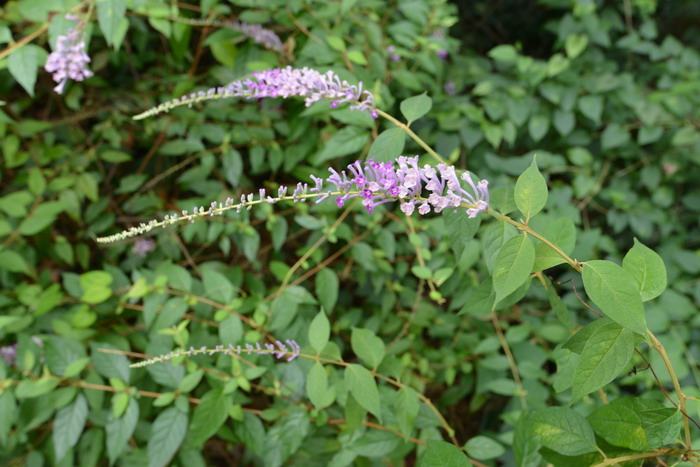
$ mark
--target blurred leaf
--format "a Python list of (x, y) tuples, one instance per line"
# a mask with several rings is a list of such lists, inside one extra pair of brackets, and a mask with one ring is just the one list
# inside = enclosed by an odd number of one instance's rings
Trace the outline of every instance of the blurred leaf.
[(406, 134), (399, 128), (390, 128), (379, 134), (372, 144), (369, 151), (369, 157), (374, 158), (375, 161), (380, 162), (392, 161), (402, 154), (404, 149)]
[(360, 405), (375, 416), (381, 422), (380, 401), (377, 386), (373, 376), (368, 370), (361, 366), (356, 364), (349, 364), (344, 371), (345, 378), (345, 382), (353, 396)]
[[(432, 109), (432, 100), (425, 92), (423, 94), (411, 97), (404, 100), (400, 103), (400, 110), (407, 122), (412, 122), (426, 115)], [(403, 130), (398, 129), (403, 135)]]
[(162, 467), (168, 464), (175, 454), (185, 437), (188, 427), (188, 417), (175, 407), (171, 407), (160, 413), (151, 426), (151, 431), (148, 440), (148, 463), (149, 467)]

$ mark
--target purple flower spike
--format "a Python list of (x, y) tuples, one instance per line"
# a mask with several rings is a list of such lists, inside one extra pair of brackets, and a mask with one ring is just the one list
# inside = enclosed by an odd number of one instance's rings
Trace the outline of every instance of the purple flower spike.
[(208, 100), (233, 97), (258, 98), (280, 98), (299, 97), (304, 98), (306, 106), (322, 100), (330, 100), (333, 108), (343, 103), (349, 103), (351, 110), (367, 111), (375, 118), (379, 115), (374, 109), (375, 103), (373, 94), (363, 88), (362, 82), (352, 85), (341, 79), (332, 70), (322, 73), (314, 69), (306, 68), (296, 69), (289, 66), (284, 68), (276, 68), (253, 73), (251, 78), (234, 81), (224, 87), (212, 88), (207, 91), (200, 91), (162, 104), (138, 115), (133, 119), (142, 119), (185, 105), (190, 106), (195, 103)]
[[(59, 84), (54, 89), (56, 93), (62, 94), (69, 79), (80, 81), (93, 76), (93, 72), (86, 68), (87, 63), (91, 61), (85, 50), (86, 48), (85, 43), (81, 36), (82, 28), (82, 23), (78, 22), (74, 28), (70, 29), (66, 35), (58, 36), (55, 50), (49, 56), (44, 67), (46, 71), (53, 74), (53, 80)], [(77, 21), (75, 17), (67, 14), (66, 19)]]
[(261, 44), (266, 48), (278, 52), (283, 51), (283, 44), (279, 37), (272, 31), (263, 27), (258, 24), (249, 24), (245, 22), (233, 21), (228, 26), (250, 38), (257, 43)]

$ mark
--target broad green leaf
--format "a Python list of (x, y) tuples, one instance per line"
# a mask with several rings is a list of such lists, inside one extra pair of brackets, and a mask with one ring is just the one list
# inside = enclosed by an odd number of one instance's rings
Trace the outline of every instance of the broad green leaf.
[(195, 447), (200, 447), (210, 438), (214, 435), (227, 419), (229, 415), (229, 411), (233, 403), (231, 396), (223, 394), (222, 388), (215, 388), (206, 393), (201, 399), (200, 404), (195, 408), (189, 428), (188, 437), (188, 446)]
[(498, 442), (486, 436), (476, 436), (468, 440), (465, 446), (468, 455), (473, 458), (479, 460), (486, 460), (496, 458), (505, 453), (505, 448)]
[(604, 130), (601, 137), (601, 149), (606, 150), (616, 148), (627, 144), (631, 139), (629, 131), (617, 123), (611, 123)]
[(210, 268), (204, 268), (202, 271), (202, 282), (204, 286), (207, 298), (222, 304), (227, 304), (236, 296), (237, 290), (229, 280), (222, 274)]
[(360, 405), (375, 416), (381, 423), (380, 401), (378, 389), (375, 380), (370, 371), (359, 365), (355, 364), (350, 364), (344, 371), (345, 382), (353, 396)]
[(549, 130), (551, 120), (548, 114), (537, 114), (530, 119), (528, 123), (528, 131), (533, 141), (538, 142), (546, 135)]
[(565, 48), (567, 55), (570, 59), (573, 59), (580, 55), (586, 48), (588, 44), (588, 37), (584, 34), (571, 34), (566, 38), (565, 43)]
[(353, 352), (369, 366), (375, 370), (385, 357), (385, 346), (383, 341), (370, 330), (358, 328), (352, 328), (351, 341)]
[(81, 298), (84, 302), (91, 304), (98, 304), (108, 299), (112, 294), (112, 290), (110, 286), (113, 280), (112, 276), (108, 273), (104, 271), (91, 271), (80, 275), (80, 285), (83, 291), (83, 294)]
[[(570, 217), (563, 217), (557, 219), (553, 222), (547, 224), (542, 234), (547, 239), (559, 248), (566, 254), (570, 254), (575, 245), (576, 235), (576, 230), (573, 221)], [(563, 258), (547, 245), (539, 241), (535, 246), (536, 257), (532, 272), (540, 271), (565, 262)]]
[(85, 426), (88, 415), (88, 406), (87, 401), (82, 394), (78, 394), (75, 400), (70, 404), (64, 407), (58, 411), (53, 423), (53, 439), (56, 462), (60, 462), (69, 450), (76, 445)]
[(315, 349), (317, 353), (321, 353), (328, 343), (330, 335), (330, 324), (323, 310), (320, 310), (311, 323), (308, 330), (309, 344)]
[(0, 269), (11, 272), (22, 273), (31, 276), (33, 275), (32, 270), (32, 266), (28, 263), (24, 257), (15, 251), (7, 249), (0, 251)]
[(558, 294), (552, 282), (546, 279), (547, 285), (547, 293), (549, 302), (552, 309), (559, 320), (563, 325), (570, 329), (574, 328), (575, 324), (570, 311)]
[(121, 21), (125, 17), (126, 9), (126, 4), (125, 0), (97, 0), (96, 5), (98, 22), (106, 41), (109, 45), (114, 46), (119, 42), (117, 37)]
[(509, 239), (517, 235), (518, 233), (514, 226), (505, 222), (496, 222), (494, 223), (486, 224), (485, 228), (480, 233), (481, 239), (483, 244), (482, 248), (487, 268), (492, 275), (494, 270), (496, 259), (504, 243)]
[(667, 276), (665, 264), (659, 255), (649, 248), (640, 242), (635, 237), (633, 248), (624, 256), (622, 267), (633, 277), (637, 284), (643, 301), (648, 301), (657, 297), (666, 289), (667, 283)]
[(621, 267), (611, 261), (599, 260), (584, 262), (583, 269), (583, 279), (585, 291), (594, 303), (610, 318), (628, 329), (641, 335), (646, 335), (646, 321), (641, 297), (636, 285), (635, 279)]
[(19, 229), (21, 234), (26, 236), (35, 235), (54, 223), (58, 215), (65, 210), (65, 206), (63, 202), (57, 201), (52, 202), (45, 202), (32, 211), (29, 216), (21, 221)]
[(427, 447), (418, 461), (417, 467), (469, 467), (472, 465), (465, 454), (461, 449), (450, 443), (438, 440), (429, 440)]
[(528, 278), (531, 272), (535, 257), (535, 249), (529, 237), (525, 235), (517, 235), (508, 240), (502, 247), (496, 259), (493, 276), (493, 283), (496, 294), (495, 302), (497, 303), (520, 287)]
[(47, 54), (44, 50), (33, 44), (28, 44), (17, 49), (9, 56), (7, 66), (10, 73), (25, 90), (32, 96), (34, 96), (34, 89), (37, 77), (39, 65), (41, 58)]
[(578, 106), (583, 115), (587, 117), (599, 126), (601, 122), (604, 102), (603, 97), (596, 95), (590, 95), (579, 98), (578, 102)]
[(445, 223), (446, 233), (451, 248), (455, 253), (457, 261), (462, 257), (466, 243), (472, 240), (479, 228), (481, 221), (480, 217), (474, 218), (469, 218), (468, 214), (462, 209), (455, 211), (452, 209), (445, 209), (443, 212), (443, 219)]
[(379, 458), (384, 459), (388, 458), (393, 451), (401, 444), (401, 438), (390, 432), (382, 430), (367, 430), (363, 436), (355, 441), (349, 447), (352, 451), (358, 455), (370, 458)]
[(319, 165), (329, 160), (348, 155), (360, 152), (365, 146), (370, 136), (366, 129), (352, 126), (348, 126), (341, 129), (334, 134), (326, 143), (323, 149), (309, 157), (309, 162), (316, 165)]
[(616, 323), (608, 323), (594, 330), (584, 346), (579, 363), (574, 374), (573, 382), (572, 399), (576, 400), (604, 386), (613, 380), (627, 367), (634, 353), (635, 338), (633, 333)]
[(508, 63), (515, 61), (518, 57), (518, 52), (514, 46), (507, 44), (503, 44), (495, 47), (488, 52), (489, 56), (497, 61)]
[(528, 415), (528, 424), (531, 432), (541, 445), (567, 456), (574, 456), (596, 451), (597, 447), (593, 431), (587, 420), (577, 412), (572, 409), (563, 407), (550, 407), (537, 410)]
[[(16, 400), (11, 389), (7, 388), (0, 395), (0, 443), (5, 444), (12, 426), (17, 420), (17, 415), (19, 408)], [(4, 378), (5, 376), (2, 370), (0, 370), (0, 377)], [(0, 366), (3, 365), (1, 362)]]
[(581, 354), (586, 343), (594, 332), (600, 327), (613, 322), (610, 318), (602, 318), (591, 322), (579, 330), (564, 343), (563, 347), (578, 354)]
[(90, 346), (91, 348), (91, 357), (95, 370), (103, 376), (107, 378), (118, 378), (128, 384), (130, 377), (130, 368), (128, 359), (124, 355), (102, 352), (98, 349), (119, 350), (110, 344), (99, 342), (92, 342)]
[(148, 453), (149, 467), (162, 467), (168, 464), (175, 454), (184, 439), (187, 432), (188, 424), (188, 416), (175, 407), (171, 407), (160, 413), (153, 423), (148, 440)]
[(407, 386), (403, 386), (398, 392), (396, 398), (395, 413), (400, 430), (404, 437), (410, 436), (415, 427), (415, 421), (420, 409), (420, 401), (417, 392), (413, 389)]
[(306, 390), (310, 400), (318, 410), (325, 408), (332, 404), (335, 398), (335, 387), (328, 387), (328, 379), (326, 371), (321, 362), (315, 362), (308, 374), (306, 382)]
[(45, 376), (35, 380), (24, 379), (18, 384), (15, 390), (15, 394), (18, 399), (26, 399), (35, 398), (49, 393), (57, 387), (61, 379), (49, 376)]
[(637, 451), (648, 451), (675, 442), (678, 438), (682, 425), (682, 414), (677, 409), (665, 407), (661, 404), (652, 400), (633, 397), (625, 397), (614, 400), (591, 413), (587, 418), (596, 434), (612, 445), (628, 448)]
[(136, 427), (139, 416), (139, 407), (137, 401), (131, 397), (128, 404), (126, 411), (122, 417), (116, 418), (110, 413), (110, 418), (105, 427), (107, 454), (110, 465), (114, 464), (124, 450)]
[(515, 188), (515, 201), (518, 208), (525, 217), (529, 219), (539, 213), (545, 205), (548, 197), (548, 191), (546, 181), (539, 171), (536, 162), (536, 158), (533, 158), (531, 165), (521, 174), (517, 180)]
[(554, 120), (553, 122), (556, 129), (561, 136), (566, 136), (570, 134), (575, 127), (576, 122), (575, 115), (572, 111), (566, 111), (559, 109), (554, 112), (553, 116)]
[(316, 276), (315, 288), (317, 297), (326, 312), (331, 313), (337, 301), (339, 288), (339, 281), (337, 275), (332, 269), (324, 268), (319, 271)]
[(372, 144), (369, 151), (369, 157), (370, 157), (379, 162), (384, 162), (393, 160), (400, 156), (404, 150), (406, 134), (400, 128), (391, 128), (380, 133)]
[[(407, 122), (412, 122), (427, 114), (432, 109), (432, 99), (425, 93), (405, 99), (400, 104), (400, 110)], [(398, 130), (403, 134), (403, 132), (399, 128)]]
[(86, 354), (84, 347), (80, 342), (56, 336), (49, 336), (45, 343), (46, 348), (45, 355), (45, 359), (48, 366), (52, 373), (59, 376), (63, 376), (66, 370), (72, 362), (84, 358)]
[(542, 462), (542, 458), (539, 452), (541, 446), (536, 437), (532, 436), (529, 420), (527, 413), (522, 413), (515, 426), (513, 445), (513, 449), (515, 457), (515, 462), (518, 467), (539, 467)]

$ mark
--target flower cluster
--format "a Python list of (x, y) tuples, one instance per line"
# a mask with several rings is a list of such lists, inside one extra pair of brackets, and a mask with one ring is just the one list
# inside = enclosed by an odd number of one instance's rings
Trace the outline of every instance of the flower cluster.
[[(487, 211), (489, 204), (488, 181), (483, 179), (474, 184), (471, 174), (466, 171), (458, 178), (453, 166), (438, 163), (437, 170), (429, 165), (419, 166), (417, 156), (408, 158), (401, 156), (394, 162), (377, 162), (371, 159), (365, 162), (356, 161), (340, 172), (329, 167), (330, 175), (325, 179), (311, 175), (314, 185), (310, 187), (307, 183), (298, 183), (289, 196), (287, 186), (280, 186), (275, 196), (269, 196), (264, 188), (257, 193), (243, 194), (237, 204), (231, 197), (222, 202), (212, 202), (207, 208), (203, 206), (195, 207), (192, 211), (184, 210), (177, 214), (168, 214), (161, 220), (152, 220), (111, 236), (97, 238), (98, 243), (111, 243), (147, 233), (158, 227), (164, 227), (185, 221), (192, 222), (201, 217), (213, 217), (235, 209), (237, 213), (244, 209), (250, 210), (254, 205), (263, 203), (272, 204), (283, 201), (304, 202), (309, 199), (316, 199), (317, 204), (330, 198), (334, 199), (338, 207), (342, 207), (349, 199), (360, 198), (366, 210), (371, 214), (375, 207), (387, 203), (401, 201), (401, 211), (410, 216), (418, 207), (418, 213), (423, 215), (433, 211), (438, 213), (449, 207), (455, 209), (465, 207), (470, 218), (474, 218), (478, 213)], [(462, 187), (460, 179), (465, 182), (468, 189)], [(332, 190), (323, 187), (331, 184)]]
[(233, 21), (227, 25), (231, 28), (250, 38), (257, 43), (261, 44), (266, 48), (280, 53), (283, 49), (283, 44), (280, 38), (272, 31), (263, 27), (258, 24), (250, 24), (245, 22)]
[(208, 355), (212, 355), (216, 353), (235, 354), (239, 355), (244, 354), (269, 354), (278, 359), (286, 358), (289, 363), (300, 355), (301, 347), (293, 340), (288, 339), (284, 342), (277, 340), (275, 344), (269, 343), (260, 344), (259, 342), (254, 345), (247, 343), (243, 346), (240, 345), (234, 346), (230, 343), (227, 347), (223, 345), (218, 345), (213, 348), (207, 348), (205, 345), (198, 349), (192, 347), (188, 350), (179, 349), (170, 353), (149, 359), (130, 365), (132, 368), (147, 366), (156, 363), (168, 361), (183, 356)]
[(133, 119), (142, 119), (185, 105), (189, 106), (200, 101), (233, 97), (258, 98), (278, 98), (303, 97), (307, 107), (320, 100), (330, 100), (330, 106), (335, 109), (342, 103), (350, 103), (350, 109), (370, 112), (373, 117), (377, 117), (373, 93), (363, 89), (362, 81), (356, 85), (351, 85), (332, 71), (328, 71), (324, 73), (306, 67), (298, 69), (289, 66), (284, 68), (276, 68), (253, 73), (251, 78), (234, 81), (225, 86), (189, 94), (162, 104), (138, 115)]
[[(66, 35), (58, 36), (55, 50), (49, 56), (44, 67), (46, 71), (53, 74), (53, 80), (59, 84), (54, 89), (56, 93), (62, 94), (69, 79), (77, 81), (81, 81), (86, 78), (93, 76), (93, 72), (87, 69), (86, 65), (91, 61), (86, 52), (85, 40), (81, 37), (82, 29), (82, 25), (79, 21), (74, 28), (69, 30)], [(78, 22), (77, 18), (71, 15), (67, 15), (66, 19)]]
[[(11, 366), (15, 365), (17, 356), (18, 343), (14, 344), (0, 347), (0, 357), (7, 366)], [(45, 361), (44, 360), (43, 351), (44, 343), (40, 338), (36, 336), (32, 336), (31, 340), (42, 350), (41, 362)]]

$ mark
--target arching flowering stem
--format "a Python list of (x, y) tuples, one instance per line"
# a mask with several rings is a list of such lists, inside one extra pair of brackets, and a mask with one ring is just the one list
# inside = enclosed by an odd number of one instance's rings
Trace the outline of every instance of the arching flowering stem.
[(313, 186), (298, 182), (291, 195), (287, 195), (288, 187), (280, 186), (275, 197), (268, 195), (265, 189), (260, 189), (257, 194), (242, 195), (238, 204), (230, 197), (224, 202), (212, 202), (208, 208), (195, 207), (191, 213), (185, 210), (178, 214), (168, 214), (161, 220), (152, 220), (114, 235), (96, 239), (101, 243), (110, 243), (145, 234), (158, 227), (164, 227), (184, 221), (192, 221), (204, 217), (212, 217), (234, 209), (239, 213), (243, 208), (250, 209), (255, 205), (262, 203), (274, 204), (281, 201), (304, 202), (309, 199), (315, 199), (317, 204), (331, 198), (340, 208), (350, 199), (359, 197), (367, 212), (372, 213), (377, 206), (399, 201), (403, 212), (410, 216), (417, 209), (419, 214), (424, 215), (432, 211), (439, 213), (447, 208), (465, 208), (468, 215), (472, 218), (488, 210), (489, 203), (488, 182), (482, 179), (475, 184), (469, 172), (465, 172), (458, 178), (453, 166), (438, 164), (437, 169), (429, 165), (419, 166), (417, 156), (408, 158), (401, 156), (395, 162), (357, 161), (348, 165), (346, 170), (338, 171), (329, 167), (330, 175), (325, 179), (311, 175)]
[(286, 357), (286, 361), (290, 362), (300, 355), (301, 348), (295, 340), (288, 339), (283, 342), (278, 340), (274, 344), (270, 343), (261, 344), (258, 342), (253, 345), (247, 342), (244, 346), (228, 344), (228, 346), (218, 345), (212, 349), (205, 346), (198, 348), (190, 347), (189, 350), (180, 349), (163, 355), (141, 361), (129, 366), (135, 368), (142, 367), (161, 362), (165, 362), (183, 356), (212, 355), (217, 353), (234, 354), (240, 355), (243, 354), (269, 354), (280, 360)]
[(251, 78), (234, 81), (223, 87), (211, 88), (206, 91), (200, 91), (169, 101), (133, 117), (137, 120), (146, 118), (182, 106), (189, 106), (202, 101), (234, 97), (255, 98), (278, 98), (303, 97), (307, 107), (320, 100), (329, 100), (331, 108), (335, 108), (342, 103), (350, 103), (350, 109), (370, 112), (372, 116), (376, 118), (378, 114), (374, 109), (375, 105), (373, 94), (363, 88), (362, 82), (352, 86), (332, 71), (328, 71), (324, 73), (305, 67), (298, 70), (289, 66), (284, 68), (276, 68), (253, 73)]

